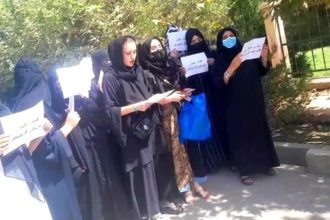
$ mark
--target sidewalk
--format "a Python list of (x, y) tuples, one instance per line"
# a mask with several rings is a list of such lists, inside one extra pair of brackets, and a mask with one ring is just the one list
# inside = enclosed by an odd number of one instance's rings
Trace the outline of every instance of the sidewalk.
[(195, 206), (187, 206), (185, 213), (178, 216), (169, 217), (172, 220), (267, 220), (330, 220), (330, 176), (319, 176), (305, 172), (306, 168), (288, 165), (283, 165), (277, 169), (279, 175), (271, 177), (259, 175), (254, 178), (255, 182), (253, 186), (245, 186), (241, 184), (236, 173), (233, 173), (227, 170), (222, 170), (217, 174), (210, 176), (206, 188), (213, 194), (212, 201), (207, 202), (200, 199)]

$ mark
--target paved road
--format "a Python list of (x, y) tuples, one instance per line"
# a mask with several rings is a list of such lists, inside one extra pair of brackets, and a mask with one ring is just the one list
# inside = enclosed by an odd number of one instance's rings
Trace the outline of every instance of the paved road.
[(244, 186), (240, 183), (236, 173), (225, 170), (223, 170), (216, 174), (209, 177), (209, 181), (206, 185), (208, 190), (213, 194), (212, 201), (199, 200), (195, 206), (186, 206), (186, 212), (178, 216), (167, 217), (168, 219), (175, 220), (330, 220), (330, 177), (314, 175), (306, 172), (304, 168), (300, 167), (283, 165), (277, 169), (279, 175), (272, 177), (264, 176), (260, 175), (255, 177), (255, 184), (252, 186)]

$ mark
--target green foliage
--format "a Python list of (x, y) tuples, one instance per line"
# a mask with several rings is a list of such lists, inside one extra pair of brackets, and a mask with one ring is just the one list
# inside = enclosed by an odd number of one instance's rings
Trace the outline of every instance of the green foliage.
[(38, 59), (45, 71), (52, 63), (71, 64), (87, 54), (101, 47), (105, 47), (114, 37), (125, 34), (131, 34), (137, 36), (139, 41), (149, 36), (155, 35), (164, 37), (166, 28), (170, 22), (178, 24), (184, 28), (197, 27), (209, 38), (213, 38), (219, 29), (230, 22), (227, 16), (228, 6), (228, 1), (208, 0), (204, 1), (200, 0), (172, 0), (168, 1), (156, 0), (114, 0), (110, 1), (98, 0), (28, 0), (1, 0), (0, 7), (0, 82), (2, 91), (6, 89), (10, 84), (13, 66), (20, 56), (31, 56)]
[(285, 68), (285, 64), (283, 64), (271, 70), (271, 73), (269, 73), (265, 80), (265, 92), (268, 98), (268, 107), (271, 117), (275, 119), (275, 123), (282, 123), (286, 124), (294, 122), (301, 120), (303, 114), (304, 108), (309, 101), (306, 88), (307, 78), (306, 76), (298, 78), (293, 79), (290, 71)]
[(262, 15), (260, 9), (259, 11), (259, 6), (265, 1), (261, 0), (245, 1), (237, 0), (232, 0), (232, 2), (229, 13), (230, 17), (232, 20), (232, 25), (236, 27), (239, 31), (240, 37), (243, 42), (251, 39), (257, 37), (266, 36)]

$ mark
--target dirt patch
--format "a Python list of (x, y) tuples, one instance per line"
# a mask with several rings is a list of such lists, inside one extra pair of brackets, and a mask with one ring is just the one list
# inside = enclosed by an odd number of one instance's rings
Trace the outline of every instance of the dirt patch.
[(273, 139), (274, 141), (285, 142), (289, 142), (309, 144), (321, 144), (330, 145), (330, 125), (319, 125), (304, 123), (306, 124), (296, 124), (284, 125), (280, 127), (274, 127), (273, 130)]

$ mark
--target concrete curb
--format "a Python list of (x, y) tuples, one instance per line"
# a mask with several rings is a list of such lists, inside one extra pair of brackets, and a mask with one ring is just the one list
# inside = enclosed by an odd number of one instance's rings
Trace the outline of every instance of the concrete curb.
[(330, 175), (330, 145), (325, 145), (303, 144), (295, 143), (279, 142), (275, 142), (275, 147), (279, 158), (281, 163), (295, 165), (299, 166), (303, 166), (307, 168), (307, 170), (313, 173), (318, 174)]

